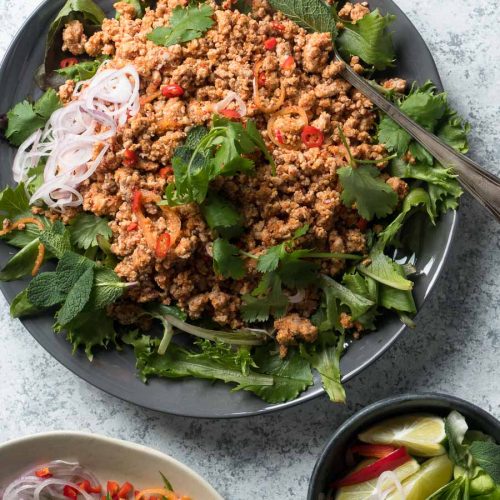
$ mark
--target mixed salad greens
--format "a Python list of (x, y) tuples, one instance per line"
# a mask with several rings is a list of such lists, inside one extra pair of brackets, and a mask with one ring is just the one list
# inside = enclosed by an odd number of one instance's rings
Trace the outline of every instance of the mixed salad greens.
[(434, 415), (420, 414), (398, 416), (385, 420), (371, 427), (358, 435), (358, 441), (349, 448), (346, 458), (347, 466), (354, 466), (353, 470), (344, 477), (334, 481), (327, 497), (339, 500), (467, 500), (473, 498), (479, 500), (500, 500), (500, 446), (489, 436), (477, 430), (470, 430), (464, 417), (454, 409), (445, 419)]
[[(122, 283), (113, 269), (118, 261), (111, 251), (111, 232), (105, 219), (83, 211), (67, 225), (32, 213), (29, 199), (43, 181), (44, 161), (32, 167), (27, 180), (0, 192), (0, 215), (5, 229), (0, 234), (7, 243), (20, 249), (0, 271), (0, 280), (11, 281), (34, 275), (32, 282), (12, 301), (11, 312), (15, 318), (51, 311), (55, 318), (54, 331), (64, 332), (75, 350), (82, 346), (90, 360), (96, 347), (121, 348), (126, 343), (134, 348), (138, 371), (143, 380), (156, 376), (168, 378), (191, 377), (235, 383), (234, 390), (248, 390), (270, 403), (292, 400), (313, 383), (313, 369), (320, 374), (325, 390), (333, 401), (345, 401), (345, 393), (341, 383), (340, 360), (350, 333), (339, 321), (344, 312), (368, 330), (376, 329), (376, 319), (392, 311), (411, 327), (416, 308), (412, 293), (415, 261), (408, 258), (395, 260), (395, 248), (402, 250), (396, 256), (413, 255), (412, 237), (423, 222), (422, 213), (433, 225), (441, 214), (456, 208), (461, 191), (453, 172), (437, 162), (390, 118), (381, 115), (376, 139), (391, 152), (389, 173), (407, 180), (411, 189), (401, 205), (396, 195), (376, 174), (375, 165), (353, 159), (338, 172), (343, 189), (342, 200), (347, 206), (355, 205), (363, 221), (380, 223), (382, 231), (369, 233), (368, 255), (319, 254), (312, 249), (296, 249), (295, 240), (309, 231), (307, 225), (299, 229), (291, 240), (271, 248), (257, 259), (257, 270), (263, 275), (258, 287), (243, 297), (242, 317), (250, 326), (238, 331), (221, 331), (210, 322), (188, 324), (186, 314), (176, 307), (149, 303), (139, 315), (160, 320), (164, 331), (158, 338), (120, 327), (106, 314), (106, 308), (121, 298), (131, 284)], [(251, 171), (254, 163), (243, 154), (260, 151), (272, 165), (273, 160), (251, 119), (245, 128), (229, 119), (215, 117), (211, 128), (198, 127), (191, 130), (185, 144), (177, 149), (172, 162), (176, 181), (168, 186), (162, 205), (198, 202), (208, 226), (218, 234), (213, 250), (213, 268), (222, 276), (238, 279), (245, 271), (240, 250), (229, 240), (242, 231), (241, 217), (235, 207), (209, 190), (210, 181), (216, 176)], [(45, 59), (37, 78), (46, 91), (36, 102), (25, 100), (8, 111), (4, 136), (14, 146), (19, 146), (36, 131), (44, 127), (51, 115), (62, 106), (55, 89), (68, 78), (79, 82), (93, 77), (105, 59), (80, 59), (61, 69), (61, 32), (65, 23), (78, 18), (89, 34), (99, 28), (105, 13), (91, 0), (68, 0), (49, 30)], [(357, 56), (365, 63), (367, 76), (394, 65), (395, 55), (389, 28), (395, 17), (374, 11), (354, 24), (343, 20), (340, 31), (337, 2), (330, 6), (320, 0), (270, 0), (272, 6), (309, 31), (330, 32), (344, 57)], [(285, 360), (281, 360), (264, 322), (282, 315), (290, 301), (282, 286), (297, 288), (316, 285), (323, 299), (312, 320), (320, 331), (317, 343), (290, 350)], [(414, 85), (408, 95), (384, 91), (409, 116), (461, 152), (467, 152), (467, 124), (449, 107), (446, 95), (429, 82), (420, 87)], [(213, 23), (211, 6), (203, 4), (175, 8), (168, 27), (155, 29), (148, 37), (155, 43), (167, 46), (201, 37)], [(342, 258), (351, 265), (338, 281), (318, 273), (317, 258)], [(176, 327), (198, 338), (190, 348), (171, 342)], [(129, 0), (140, 17), (151, 2)], [(49, 261), (57, 262), (55, 269), (39, 273), (40, 266)], [(248, 9), (242, 1), (235, 8)]]

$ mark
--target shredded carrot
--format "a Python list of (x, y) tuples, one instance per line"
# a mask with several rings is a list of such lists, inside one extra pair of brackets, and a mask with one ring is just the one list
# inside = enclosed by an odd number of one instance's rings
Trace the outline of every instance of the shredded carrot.
[(140, 105), (142, 106), (155, 100), (161, 96), (162, 94), (161, 90), (159, 90), (149, 95), (143, 96), (140, 99)]
[[(4, 236), (17, 229), (22, 230), (26, 224), (35, 224), (42, 232), (45, 228), (44, 224), (40, 220), (33, 217), (26, 217), (16, 221), (7, 228), (0, 231), (0, 237)], [(45, 246), (40, 242), (38, 249), (38, 254), (36, 259), (31, 273), (33, 277), (37, 275), (43, 263), (45, 256)]]
[(148, 498), (152, 495), (158, 495), (167, 499), (168, 500), (178, 500), (178, 496), (174, 492), (161, 488), (156, 489), (148, 489), (142, 490), (136, 495), (135, 500), (140, 500), (143, 498)]
[(284, 102), (286, 97), (285, 84), (283, 80), (281, 81), (280, 86), (280, 94), (277, 100), (273, 105), (265, 106), (262, 102), (259, 90), (259, 79), (262, 79), (260, 69), (263, 63), (262, 59), (255, 64), (254, 71), (253, 85), (254, 101), (257, 108), (261, 111), (269, 114), (275, 112), (280, 109)]

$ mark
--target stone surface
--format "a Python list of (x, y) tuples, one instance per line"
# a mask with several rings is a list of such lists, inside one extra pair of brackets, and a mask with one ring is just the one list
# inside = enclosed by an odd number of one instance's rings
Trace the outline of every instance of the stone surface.
[[(340, 423), (362, 406), (390, 395), (411, 391), (439, 391), (466, 398), (500, 417), (500, 370), (498, 353), (500, 348), (500, 310), (498, 303), (500, 260), (499, 226), (469, 197), (465, 195), (453, 252), (432, 295), (419, 315), (417, 330), (407, 332), (390, 352), (347, 385), (348, 403), (343, 407), (331, 405), (325, 398), (279, 413), (250, 419), (227, 421), (205, 421), (161, 415), (120, 401), (103, 393), (77, 378), (51, 358), (34, 340), (19, 322), (11, 319), (4, 298), (0, 297), (0, 442), (31, 433), (60, 429), (91, 431), (141, 443), (167, 452), (201, 473), (228, 499), (272, 499), (305, 498), (310, 475), (316, 459), (327, 438)], [(487, 168), (500, 174), (500, 120), (500, 57), (499, 40), (500, 12), (492, 0), (439, 0), (399, 0), (398, 4), (416, 24), (433, 53), (452, 103), (473, 125), (471, 155)], [(0, 0), (0, 57), (25, 17), (40, 3), (33, 0)]]

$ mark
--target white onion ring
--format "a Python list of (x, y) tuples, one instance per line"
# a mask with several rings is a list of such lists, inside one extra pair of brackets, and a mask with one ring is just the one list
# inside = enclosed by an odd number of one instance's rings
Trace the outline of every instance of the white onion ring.
[(384, 472), (379, 476), (377, 481), (376, 486), (374, 493), (370, 495), (369, 500), (385, 500), (388, 496), (396, 491), (398, 492), (402, 500), (405, 500), (406, 498), (403, 487), (398, 477), (394, 471), (389, 470)]
[(213, 108), (215, 112), (219, 113), (228, 107), (231, 103), (235, 102), (237, 106), (236, 110), (241, 117), (246, 116), (247, 112), (247, 107), (245, 103), (241, 97), (237, 93), (233, 91), (229, 91), (224, 99), (215, 104)]
[[(73, 95), (74, 100), (53, 113), (43, 130), (38, 130), (23, 143), (17, 153), (12, 167), (14, 178), (18, 183), (22, 182), (29, 183), (28, 172), (44, 157), (48, 157), (44, 170), (44, 183), (33, 195), (30, 200), (31, 205), (40, 200), (50, 207), (60, 209), (83, 204), (83, 198), (78, 191), (80, 184), (94, 174), (110, 147), (107, 141), (116, 135), (117, 127), (125, 124), (129, 117), (136, 115), (140, 108), (139, 94), (140, 86), (139, 74), (133, 65), (129, 65), (121, 69), (102, 69), (91, 79), (76, 86)], [(94, 159), (96, 147), (100, 144), (102, 148)]]
[(303, 301), (305, 298), (305, 290), (303, 289), (298, 289), (295, 295), (289, 297), (288, 299), (290, 303), (295, 304), (303, 302)]

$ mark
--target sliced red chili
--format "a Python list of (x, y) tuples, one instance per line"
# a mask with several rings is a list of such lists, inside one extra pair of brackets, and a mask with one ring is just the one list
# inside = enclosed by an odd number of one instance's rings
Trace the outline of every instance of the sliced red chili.
[(81, 489), (88, 493), (90, 493), (91, 486), (89, 481), (87, 480), (83, 480), (82, 482), (76, 483)]
[(303, 128), (301, 135), (302, 142), (309, 148), (319, 147), (323, 144), (324, 140), (324, 136), (322, 132), (318, 128), (308, 125)]
[(270, 51), (275, 49), (277, 45), (277, 39), (274, 37), (273, 37), (266, 39), (264, 42), (264, 47), (265, 49)]
[(388, 455), (365, 467), (357, 471), (351, 473), (342, 479), (334, 483), (332, 487), (336, 488), (357, 484), (379, 477), (383, 472), (393, 470), (410, 460), (411, 458), (404, 447), (397, 449)]
[(98, 494), (101, 493), (102, 489), (101, 485), (98, 485), (94, 487), (90, 486), (89, 490), (89, 494), (90, 493)]
[(138, 227), (138, 223), (136, 222), (131, 222), (127, 227), (127, 231), (130, 232), (137, 230)]
[(134, 150), (126, 149), (124, 153), (124, 163), (125, 165), (130, 167), (134, 166), (137, 162), (138, 160), (138, 156), (136, 152)]
[[(365, 457), (376, 458), (383, 458), (396, 450), (396, 448), (392, 446), (388, 445), (359, 444), (358, 444), (351, 447), (350, 451), (354, 454)], [(358, 228), (361, 221), (364, 221), (366, 230), (367, 221), (364, 219), (360, 219), (358, 222)]]
[(295, 64), (295, 60), (294, 60), (293, 56), (289, 55), (283, 62), (280, 67), (284, 70), (289, 70), (293, 68)]
[(239, 119), (242, 117), (241, 116), (236, 110), (232, 109), (223, 109), (218, 113), (225, 117), (231, 119)]
[(184, 93), (184, 89), (180, 86), (176, 84), (170, 84), (162, 87), (161, 91), (163, 96), (167, 97), (168, 98), (179, 97), (183, 95)]
[(107, 493), (108, 493), (112, 496), (117, 494), (120, 488), (120, 484), (115, 481), (107, 481)]
[(63, 494), (64, 496), (73, 500), (76, 500), (78, 495), (78, 491), (72, 487), (68, 485), (65, 485), (63, 489)]
[(281, 24), (283, 23), (273, 22), (272, 25), (273, 29), (277, 30), (277, 31), (281, 32), (285, 31), (285, 25)]
[[(361, 218), (357, 221), (356, 226), (357, 226), (359, 230), (364, 231), (366, 230), (368, 226), (368, 222), (366, 219), (362, 218)], [(359, 446), (361, 446), (360, 444)]]
[(41, 478), (49, 478), (53, 476), (53, 475), (48, 467), (44, 467), (35, 471), (35, 476)]
[(60, 61), (60, 68), (62, 69), (73, 66), (77, 64), (78, 64), (78, 59), (73, 57), (71, 58), (66, 58)]
[(284, 144), (284, 140), (282, 132), (280, 130), (276, 130), (275, 134), (276, 138), (276, 139), (280, 144)]
[(258, 73), (257, 82), (260, 87), (265, 86), (266, 82), (266, 74), (263, 72)]
[(166, 178), (170, 175), (173, 174), (173, 168), (171, 167), (164, 167), (159, 170), (159, 175), (160, 177), (165, 179)]
[(158, 259), (164, 259), (167, 255), (170, 249), (171, 245), (171, 238), (169, 233), (163, 233), (158, 237), (156, 245), (155, 254)]
[(121, 487), (119, 490), (116, 495), (117, 495), (118, 499), (126, 499), (131, 492), (133, 491), (133, 486), (130, 482), (125, 482)]
[(138, 190), (133, 193), (132, 204), (132, 209), (133, 213), (143, 212), (142, 211), (142, 194), (140, 190)]

